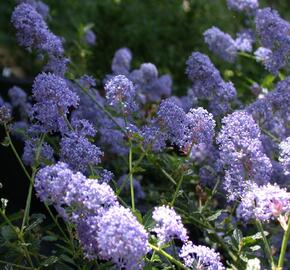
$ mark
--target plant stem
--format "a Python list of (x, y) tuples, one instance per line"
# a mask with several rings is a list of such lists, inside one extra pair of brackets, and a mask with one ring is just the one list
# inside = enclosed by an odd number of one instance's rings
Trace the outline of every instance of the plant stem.
[(267, 253), (270, 265), (271, 265), (272, 269), (276, 269), (274, 260), (272, 254), (271, 249), (269, 245), (268, 241), (264, 232), (264, 231), (263, 227), (260, 221), (258, 220), (256, 220), (256, 224), (258, 228), (258, 229), (261, 233), (264, 244), (265, 252)]
[(43, 142), (45, 137), (45, 134), (42, 134), (40, 140), (39, 144), (37, 146), (35, 154), (35, 163), (33, 167), (32, 168), (32, 175), (30, 178), (30, 183), (26, 203), (24, 215), (21, 228), (21, 233), (23, 233), (24, 228), (29, 218), (30, 207), (31, 203), (32, 193), (34, 184), (34, 180), (36, 173), (39, 161), (39, 159)]
[(29, 180), (30, 182), (31, 180), (31, 178), (22, 161), (16, 150), (12, 141), (9, 133), (6, 124), (4, 124), (6, 135), (8, 139), (9, 145), (10, 145), (12, 150), (21, 166), (25, 174)]
[(135, 202), (134, 193), (133, 178), (132, 161), (132, 146), (130, 141), (129, 154), (129, 173), (130, 185), (131, 199), (132, 211), (135, 212)]
[(174, 206), (174, 204), (176, 200), (178, 194), (184, 178), (184, 174), (182, 172), (178, 183), (174, 194), (173, 197), (173, 198), (170, 204), (172, 206)]
[(178, 267), (185, 270), (188, 270), (188, 268), (181, 263), (181, 262), (177, 260), (169, 254), (160, 248), (154, 245), (150, 244), (149, 245), (152, 249), (166, 258), (171, 262), (177, 266)]
[(285, 230), (282, 242), (280, 253), (278, 264), (278, 269), (283, 269), (284, 260), (285, 256), (285, 254), (287, 247), (289, 237), (290, 233), (290, 219), (288, 218), (289, 219), (288, 222), (286, 232)]

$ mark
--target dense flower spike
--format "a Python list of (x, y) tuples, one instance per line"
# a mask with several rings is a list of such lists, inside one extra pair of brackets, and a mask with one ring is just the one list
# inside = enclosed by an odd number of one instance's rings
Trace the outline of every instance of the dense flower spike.
[(11, 119), (12, 115), (11, 117), (11, 107), (6, 104), (4, 104), (0, 106), (0, 124), (4, 124), (8, 123)]
[(60, 56), (52, 56), (54, 55), (50, 56), (47, 63), (44, 67), (43, 69), (44, 71), (53, 73), (58, 76), (63, 77), (64, 77), (65, 74), (67, 70), (67, 65), (69, 64), (70, 60), (67, 58)]
[(216, 270), (225, 270), (225, 267), (222, 265), (220, 255), (216, 251), (205, 246), (199, 245), (193, 245), (190, 241), (183, 245), (183, 246), (180, 252), (179, 257), (183, 259), (185, 266), (191, 269), (195, 269)]
[(112, 66), (111, 68), (114, 74), (119, 75), (127, 75), (129, 74), (130, 66), (132, 58), (132, 54), (130, 50), (127, 48), (122, 48), (116, 51), (112, 62)]
[(67, 185), (66, 189), (66, 193), (63, 200), (64, 200), (65, 204), (70, 206), (73, 208), (72, 219), (77, 222), (80, 219), (85, 216), (94, 215), (101, 215), (107, 210), (111, 207), (118, 205), (116, 196), (111, 188), (108, 184), (104, 183), (100, 184), (97, 179), (89, 179), (85, 177), (79, 173), (76, 173), (72, 179)]
[[(167, 138), (172, 144), (176, 144), (177, 146), (181, 147), (185, 144), (186, 138), (186, 129), (188, 125), (188, 120), (185, 113), (182, 108), (181, 108), (171, 99), (167, 99), (162, 101), (159, 107), (157, 114), (157, 119), (160, 129), (167, 134)], [(156, 139), (162, 139), (161, 137)]]
[(60, 144), (60, 155), (61, 161), (68, 163), (73, 170), (78, 171), (85, 173), (87, 172), (89, 166), (95, 166), (100, 163), (103, 153), (97, 146), (93, 144), (86, 138), (75, 132), (70, 132), (63, 137)]
[(239, 51), (246, 52), (252, 52), (253, 48), (254, 38), (254, 34), (251, 30), (247, 29), (249, 30), (244, 30), (238, 33), (237, 32), (237, 37), (235, 41), (236, 46)]
[(16, 7), (12, 15), (11, 20), (17, 32), (16, 34), (20, 45), (21, 45), (27, 48), (34, 48), (42, 52), (55, 55), (61, 55), (63, 52), (62, 40), (49, 31), (48, 27), (44, 19), (35, 9), (31, 4), (22, 3)]
[(257, 9), (259, 5), (258, 0), (227, 0), (228, 8), (232, 10), (239, 11), (252, 11)]
[(272, 51), (269, 49), (263, 47), (259, 47), (254, 53), (255, 56), (257, 61), (260, 62), (262, 62), (264, 64), (268, 63), (271, 60), (272, 56)]
[(39, 14), (45, 19), (49, 16), (49, 10), (50, 12), (49, 6), (44, 3), (45, 2), (34, 0), (20, 0), (16, 2), (29, 4), (34, 7)]
[(90, 29), (89, 29), (85, 31), (85, 42), (90, 46), (95, 45), (96, 43), (96, 36), (94, 32)]
[(290, 137), (288, 137), (288, 138), (280, 143), (279, 147), (281, 152), (279, 157), (279, 161), (282, 163), (284, 172), (286, 175), (290, 174)]
[(216, 27), (212, 27), (204, 32), (204, 38), (210, 49), (212, 51), (217, 55), (224, 59), (226, 61), (230, 62), (234, 62), (235, 59), (237, 54), (237, 47), (235, 42), (229, 34), (223, 32), (218, 28)]
[(162, 245), (166, 243), (175, 238), (177, 238), (184, 242), (188, 240), (187, 232), (183, 224), (182, 223), (181, 217), (177, 214), (176, 213), (174, 209), (167, 206), (159, 206), (161, 207), (156, 207), (153, 212), (152, 217), (156, 224), (153, 229), (153, 232), (155, 232), (159, 241), (159, 245)]
[(215, 122), (213, 118), (212, 114), (209, 113), (204, 109), (200, 107), (196, 109), (190, 109), (186, 116), (188, 120), (189, 124), (188, 127), (188, 131), (186, 135), (188, 143), (188, 148), (192, 147), (193, 144), (196, 144), (201, 145), (199, 144), (207, 145), (209, 148), (212, 144), (214, 135)]
[(44, 202), (52, 203), (56, 205), (60, 205), (64, 204), (64, 202), (67, 186), (72, 180), (74, 176), (73, 172), (69, 168), (67, 164), (60, 162), (56, 164), (51, 166), (47, 166), (44, 168), (39, 170), (36, 176), (34, 186), (38, 197)]
[(119, 75), (114, 77), (105, 85), (106, 95), (106, 97), (110, 105), (118, 108), (121, 106), (121, 111), (122, 109), (125, 114), (135, 111), (137, 109), (137, 105), (135, 101), (135, 97), (136, 93), (133, 83), (123, 75)]
[(287, 192), (286, 189), (281, 189), (278, 185), (274, 184), (275, 185), (268, 184), (260, 187), (255, 184), (252, 184), (246, 193), (242, 196), (241, 203), (238, 209), (238, 215), (242, 218), (246, 220), (253, 219), (257, 219), (263, 221), (263, 222), (268, 221), (271, 219), (278, 218), (280, 215), (289, 214), (290, 210), (290, 193)]
[(99, 256), (103, 259), (110, 260), (118, 266), (118, 269), (125, 269), (129, 270), (142, 269), (142, 258), (149, 250), (148, 235), (143, 226), (139, 223), (134, 215), (130, 211), (121, 206), (114, 206), (104, 213), (98, 224), (98, 234), (97, 241), (98, 239)]
[(8, 90), (8, 94), (10, 98), (11, 103), (13, 107), (21, 106), (25, 106), (25, 105), (27, 101), (27, 94), (20, 88), (16, 86), (13, 87)]
[(193, 95), (199, 99), (204, 99), (209, 101), (210, 110), (213, 114), (217, 115), (222, 114), (228, 111), (230, 106), (230, 102), (236, 98), (236, 90), (231, 82), (224, 82), (218, 70), (216, 69), (207, 56), (198, 52), (193, 52), (189, 58), (186, 63), (187, 64), (186, 73), (189, 79), (192, 83), (192, 87)]
[(40, 145), (40, 140), (36, 139), (31, 139), (33, 140), (26, 140), (25, 143), (23, 154), (22, 158), (24, 163), (27, 165), (33, 166), (35, 164), (36, 160), (37, 151), (39, 151), (39, 158), (38, 162), (40, 162), (40, 164), (45, 164), (45, 161), (52, 162), (54, 161), (53, 155), (54, 153), (52, 147), (45, 142)]
[(272, 51), (271, 59), (265, 63), (267, 69), (275, 75), (279, 70), (285, 66), (288, 67), (289, 63), (290, 56), (290, 37), (289, 33), (290, 29), (290, 23), (284, 20), (279, 16), (278, 12), (269, 8), (265, 8), (258, 11), (255, 19), (256, 27), (257, 31), (260, 37), (262, 46)]
[(65, 125), (66, 127), (65, 118), (69, 111), (69, 107), (76, 107), (78, 103), (78, 96), (73, 92), (69, 88), (65, 80), (62, 78), (50, 73), (40, 73), (35, 79), (33, 86), (33, 96), (37, 103), (33, 107), (33, 118), (40, 122), (41, 125), (48, 131), (62, 131)]
[(223, 126), (217, 138), (217, 142), (219, 145), (221, 160), (226, 170), (224, 187), (228, 193), (229, 200), (233, 200), (242, 195), (247, 186), (253, 181), (259, 184), (270, 182), (271, 170), (271, 163), (268, 157), (264, 154), (264, 150), (260, 138), (261, 138), (260, 131), (253, 119), (248, 113), (242, 111), (238, 111), (222, 119)]

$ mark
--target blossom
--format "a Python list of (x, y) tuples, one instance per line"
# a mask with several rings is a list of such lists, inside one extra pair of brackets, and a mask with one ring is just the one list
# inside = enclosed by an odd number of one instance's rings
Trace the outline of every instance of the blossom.
[(67, 65), (68, 65), (70, 61), (69, 59), (62, 56), (58, 56), (50, 55), (47, 63), (44, 67), (43, 70), (46, 72), (50, 72), (60, 77), (64, 77), (65, 74), (67, 70)]
[(103, 215), (98, 224), (98, 230), (97, 239), (100, 258), (114, 262), (120, 270), (122, 268), (129, 270), (142, 269), (142, 258), (149, 250), (148, 235), (143, 226), (139, 223), (134, 215), (127, 209), (121, 206), (113, 206), (107, 211)]
[(264, 222), (274, 218), (278, 218), (279, 216), (290, 212), (290, 193), (288, 193), (286, 189), (282, 189), (276, 184), (269, 184), (261, 186), (255, 185), (257, 184), (252, 184), (248, 190), (241, 198), (241, 202), (238, 211), (237, 215), (246, 220), (253, 219), (257, 219)]
[(101, 183), (96, 179), (89, 179), (83, 176), (81, 173), (77, 172), (71, 180), (67, 185), (65, 194), (63, 199), (65, 204), (69, 206), (73, 209), (72, 215), (71, 219), (75, 222), (81, 218), (85, 216), (94, 215), (101, 215), (111, 207), (118, 205), (117, 198), (112, 189), (109, 185), (105, 183)]
[(223, 32), (218, 28), (216, 27), (212, 27), (204, 32), (204, 38), (210, 49), (212, 51), (217, 55), (224, 59), (226, 61), (230, 62), (234, 62), (235, 59), (237, 54), (237, 47), (235, 42), (229, 34)]
[(68, 113), (70, 107), (76, 107), (79, 99), (77, 95), (69, 89), (68, 85), (64, 79), (56, 75), (49, 73), (40, 73), (35, 79), (32, 90), (34, 99), (36, 100), (36, 104), (32, 107), (33, 113), (33, 118), (39, 121), (42, 126), (48, 131), (53, 131), (62, 130), (66, 124), (64, 118)]
[(114, 77), (105, 85), (106, 97), (108, 101), (109, 105), (116, 107), (121, 106), (121, 109), (124, 110), (124, 113), (129, 113), (136, 110), (137, 109), (137, 105), (135, 102), (135, 96), (136, 92), (133, 83), (123, 75), (118, 75)]
[(24, 90), (16, 86), (14, 86), (8, 90), (8, 95), (10, 99), (11, 103), (13, 107), (21, 106), (25, 106), (25, 105), (27, 101), (27, 95)]
[(6, 105), (8, 104), (4, 104), (0, 106), (0, 124), (4, 124), (8, 123), (11, 119), (11, 110), (10, 106)]
[(100, 163), (103, 153), (97, 146), (93, 144), (85, 137), (80, 135), (76, 132), (70, 132), (62, 137), (60, 145), (60, 157), (61, 161), (65, 162), (70, 165), (71, 168), (76, 171), (80, 171), (84, 173), (86, 172), (89, 166), (95, 166)]
[(222, 128), (217, 138), (217, 142), (219, 145), (220, 155), (221, 161), (226, 170), (224, 187), (228, 193), (230, 200), (237, 198), (244, 192), (246, 186), (252, 181), (256, 182), (257, 184), (261, 184), (269, 182), (272, 171), (271, 170), (271, 163), (269, 159), (265, 154), (260, 137), (260, 131), (253, 118), (248, 113), (241, 111), (237, 111), (222, 119)]
[(127, 48), (121, 48), (116, 51), (113, 59), (111, 68), (114, 74), (117, 75), (127, 75), (129, 74), (131, 59), (132, 61), (132, 55), (131, 51)]
[(284, 172), (286, 175), (290, 174), (290, 137), (288, 137), (288, 138), (280, 143), (279, 147), (281, 152), (280, 153), (279, 160), (281, 163), (283, 167)]
[(257, 61), (260, 62), (264, 63), (264, 64), (271, 60), (272, 55), (272, 51), (269, 49), (263, 47), (259, 47), (254, 53), (255, 56)]
[(219, 115), (224, 113), (228, 111), (230, 106), (230, 102), (236, 98), (236, 90), (231, 82), (224, 82), (219, 72), (215, 67), (207, 56), (198, 52), (193, 52), (189, 58), (186, 63), (187, 64), (186, 73), (189, 79), (192, 83), (192, 95), (199, 99), (209, 100), (210, 113), (211, 112), (215, 115)]
[(91, 46), (96, 44), (96, 36), (94, 32), (90, 29), (89, 29), (85, 31), (85, 37), (84, 35), (85, 41), (86, 43)]
[(229, 9), (237, 11), (251, 11), (256, 10), (259, 6), (258, 0), (227, 0), (227, 4)]
[(260, 37), (262, 46), (272, 51), (271, 59), (265, 63), (266, 69), (275, 74), (282, 68), (288, 65), (289, 61), (290, 45), (290, 37), (289, 33), (290, 29), (290, 23), (282, 19), (279, 15), (277, 11), (270, 8), (259, 9), (255, 18), (256, 27), (258, 34)]
[(45, 164), (45, 161), (50, 161), (50, 162), (54, 161), (53, 154), (54, 152), (51, 146), (45, 142), (43, 142), (40, 146), (40, 140), (35, 138), (28, 140), (25, 141), (25, 144), (22, 159), (25, 164), (28, 165), (32, 166), (36, 162), (35, 158), (36, 160), (37, 151), (39, 151), (39, 160), (38, 160), (41, 164)]
[(237, 36), (235, 40), (235, 43), (238, 50), (244, 52), (252, 52), (253, 48), (252, 49), (252, 45), (254, 42), (254, 36), (251, 30), (244, 30), (237, 33)]
[(220, 255), (213, 249), (211, 249), (205, 246), (199, 245), (193, 245), (191, 241), (190, 241), (183, 245), (179, 255), (183, 260), (186, 267), (188, 267), (191, 269), (196, 269), (217, 270), (225, 270), (225, 267), (222, 265)]
[(195, 109), (190, 109), (190, 110), (186, 115), (187, 118), (189, 122), (188, 129), (186, 136), (189, 143), (189, 148), (193, 144), (202, 144), (210, 146), (212, 144), (214, 135), (215, 122), (213, 118), (213, 115), (207, 112), (208, 111), (200, 107)]
[(45, 167), (39, 170), (37, 174), (36, 174), (34, 186), (36, 191), (37, 196), (39, 197), (41, 201), (55, 204), (56, 205), (60, 205), (64, 204), (64, 200), (68, 183), (71, 182), (74, 175), (72, 171), (71, 171), (66, 163), (58, 162), (57, 164)]
[(157, 120), (159, 127), (162, 131), (166, 133), (167, 138), (171, 143), (176, 145), (180, 147), (184, 145), (186, 137), (185, 138), (186, 128), (188, 124), (188, 120), (185, 113), (182, 108), (179, 107), (171, 98), (162, 101), (157, 112)]
[(16, 34), (19, 44), (27, 48), (34, 48), (42, 52), (55, 55), (60, 55), (63, 53), (63, 49), (62, 42), (59, 37), (55, 36), (52, 32), (50, 32), (46, 23), (43, 18), (36, 10), (31, 4), (22, 3), (15, 7), (12, 15), (11, 20), (16, 30)]
[(165, 244), (166, 243), (174, 238), (177, 238), (184, 242), (188, 240), (187, 232), (183, 224), (180, 216), (176, 213), (174, 209), (167, 206), (161, 206), (155, 208), (152, 215), (153, 220), (157, 223), (155, 225), (153, 228), (153, 232), (155, 232), (159, 241), (159, 245)]

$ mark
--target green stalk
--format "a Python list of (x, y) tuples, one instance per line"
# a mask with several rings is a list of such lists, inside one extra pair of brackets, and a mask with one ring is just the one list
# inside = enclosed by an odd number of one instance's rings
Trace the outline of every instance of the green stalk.
[(129, 156), (129, 173), (130, 185), (131, 199), (132, 211), (135, 212), (135, 201), (133, 181), (133, 177), (132, 162), (132, 146), (130, 141)]
[(284, 260), (285, 256), (285, 254), (287, 247), (289, 237), (290, 233), (290, 218), (287, 219), (289, 219), (288, 222), (286, 232), (285, 230), (282, 242), (280, 253), (278, 264), (278, 269), (283, 269)]
[(16, 150), (12, 141), (9, 133), (6, 124), (4, 124), (6, 135), (8, 139), (9, 144), (13, 152), (21, 166), (25, 174), (31, 183), (31, 178), (22, 161)]
[(30, 183), (26, 203), (24, 215), (21, 228), (21, 233), (23, 233), (24, 228), (29, 218), (30, 207), (31, 203), (32, 193), (34, 184), (34, 180), (36, 173), (39, 161), (39, 159), (43, 142), (45, 137), (45, 134), (42, 134), (40, 140), (40, 141), (36, 149), (35, 159), (35, 163), (32, 169), (32, 175), (30, 178)]
[(262, 224), (259, 220), (256, 220), (256, 224), (258, 229), (261, 233), (264, 244), (265, 252), (266, 252), (268, 257), (269, 263), (271, 265), (272, 269), (276, 269), (275, 263), (273, 258), (270, 246), (266, 237), (264, 231)]
[(154, 245), (150, 244), (149, 243), (150, 248), (152, 248), (154, 252), (155, 251), (163, 256), (178, 267), (185, 270), (188, 270), (188, 268), (181, 263), (181, 262), (177, 260), (169, 254), (160, 248)]
[(175, 202), (180, 189), (184, 178), (184, 174), (182, 173), (181, 175), (178, 183), (174, 194), (173, 197), (173, 198), (170, 204), (171, 206), (175, 206), (174, 205)]

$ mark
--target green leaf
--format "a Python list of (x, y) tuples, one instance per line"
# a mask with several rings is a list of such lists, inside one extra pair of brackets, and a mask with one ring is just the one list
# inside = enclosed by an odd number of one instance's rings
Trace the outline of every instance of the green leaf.
[(42, 239), (44, 241), (52, 242), (57, 241), (58, 237), (53, 235), (45, 235), (47, 236), (43, 236)]
[(8, 241), (15, 240), (18, 238), (15, 232), (10, 226), (6, 225), (1, 228), (1, 234), (4, 239), (4, 240)]
[(25, 230), (26, 232), (29, 231), (33, 230), (36, 227), (43, 222), (44, 219), (46, 218), (45, 215), (41, 214), (35, 214), (30, 218), (35, 219), (36, 217), (36, 220), (28, 226)]
[(62, 260), (75, 266), (77, 266), (73, 259), (72, 259), (66, 255), (65, 254), (61, 254), (60, 256), (60, 260), (61, 258)]
[(2, 146), (7, 147), (10, 145), (8, 137), (5, 137), (1, 144)]
[(207, 218), (208, 221), (213, 221), (217, 219), (224, 211), (222, 210), (218, 210), (216, 213), (208, 217)]
[(48, 257), (45, 261), (41, 262), (41, 265), (45, 267), (47, 267), (51, 265), (56, 263), (59, 259), (59, 258), (55, 256), (50, 256), (52, 257)]

